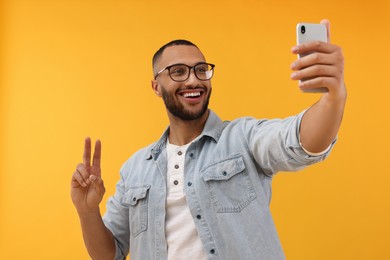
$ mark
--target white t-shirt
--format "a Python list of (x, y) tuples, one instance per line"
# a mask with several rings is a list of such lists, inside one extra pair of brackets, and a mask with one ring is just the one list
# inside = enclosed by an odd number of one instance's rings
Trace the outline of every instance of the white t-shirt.
[(177, 259), (180, 260), (188, 258), (200, 260), (208, 259), (204, 251), (201, 241), (199, 237), (183, 191), (184, 183), (184, 168), (185, 154), (189, 144), (182, 146), (171, 145), (168, 140), (167, 145), (167, 156), (168, 162), (167, 169), (167, 192), (166, 209), (165, 232), (168, 249), (168, 259), (173, 260)]

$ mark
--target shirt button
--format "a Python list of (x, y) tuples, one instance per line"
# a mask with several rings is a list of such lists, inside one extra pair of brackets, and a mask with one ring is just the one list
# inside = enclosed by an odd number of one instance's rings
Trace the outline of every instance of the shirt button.
[(174, 183), (174, 185), (178, 185), (178, 181), (176, 180), (172, 183)]
[(179, 168), (179, 165), (175, 165), (174, 168), (177, 169)]
[(224, 176), (228, 175), (227, 174), (226, 170), (225, 172), (224, 170), (222, 174), (224, 175), (222, 176)]
[(211, 249), (210, 252), (211, 254), (215, 254), (215, 249)]
[(201, 215), (197, 215), (197, 217), (196, 215), (197, 219), (201, 220), (199, 219), (201, 219)]
[(192, 186), (192, 182), (188, 182), (188, 186)]
[(194, 158), (194, 154), (192, 153), (191, 152), (189, 156), (192, 158)]
[(181, 154), (182, 156), (182, 151), (179, 151), (177, 154), (180, 156)]

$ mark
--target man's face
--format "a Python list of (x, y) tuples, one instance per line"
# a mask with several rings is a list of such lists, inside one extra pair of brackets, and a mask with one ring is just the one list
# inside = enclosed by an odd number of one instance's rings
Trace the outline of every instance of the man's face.
[[(185, 81), (181, 82), (175, 82), (170, 78), (168, 70), (165, 70), (152, 82), (153, 88), (157, 94), (163, 98), (166, 107), (169, 113), (176, 117), (186, 121), (197, 119), (204, 115), (208, 108), (209, 99), (211, 94), (211, 84), (210, 80), (204, 81), (199, 80), (194, 74), (193, 70), (191, 70), (189, 78)], [(171, 46), (166, 48), (156, 65), (158, 71), (168, 66), (179, 63), (193, 66), (200, 62), (205, 62), (205, 58), (198, 48), (193, 46), (181, 45)]]

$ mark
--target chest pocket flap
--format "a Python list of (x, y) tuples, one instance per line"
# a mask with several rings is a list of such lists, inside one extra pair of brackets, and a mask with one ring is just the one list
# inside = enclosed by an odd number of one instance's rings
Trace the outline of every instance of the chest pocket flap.
[(129, 205), (134, 206), (138, 203), (138, 201), (145, 199), (147, 195), (147, 193), (151, 186), (149, 185), (143, 185), (145, 186), (137, 187), (133, 187), (128, 190), (122, 200), (122, 203), (125, 204)]
[(217, 163), (208, 167), (204, 172), (202, 176), (202, 177), (204, 181), (217, 180), (227, 180), (231, 178), (237, 174), (245, 170), (245, 165), (243, 159), (241, 155), (236, 155), (234, 156), (229, 158), (223, 161), (220, 161)]

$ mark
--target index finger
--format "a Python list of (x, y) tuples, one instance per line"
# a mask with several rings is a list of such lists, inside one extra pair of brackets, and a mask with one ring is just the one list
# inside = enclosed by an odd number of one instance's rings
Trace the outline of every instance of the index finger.
[(93, 160), (93, 166), (100, 167), (101, 153), (101, 144), (100, 140), (97, 140), (95, 144), (95, 148)]
[(91, 140), (88, 136), (85, 140), (84, 148), (83, 161), (85, 166), (88, 167), (90, 166), (91, 156)]
[(302, 54), (314, 52), (327, 53), (332, 53), (336, 50), (337, 46), (332, 44), (320, 41), (310, 41), (312, 42), (303, 43), (297, 46), (295, 46), (292, 48), (292, 52), (295, 54)]

